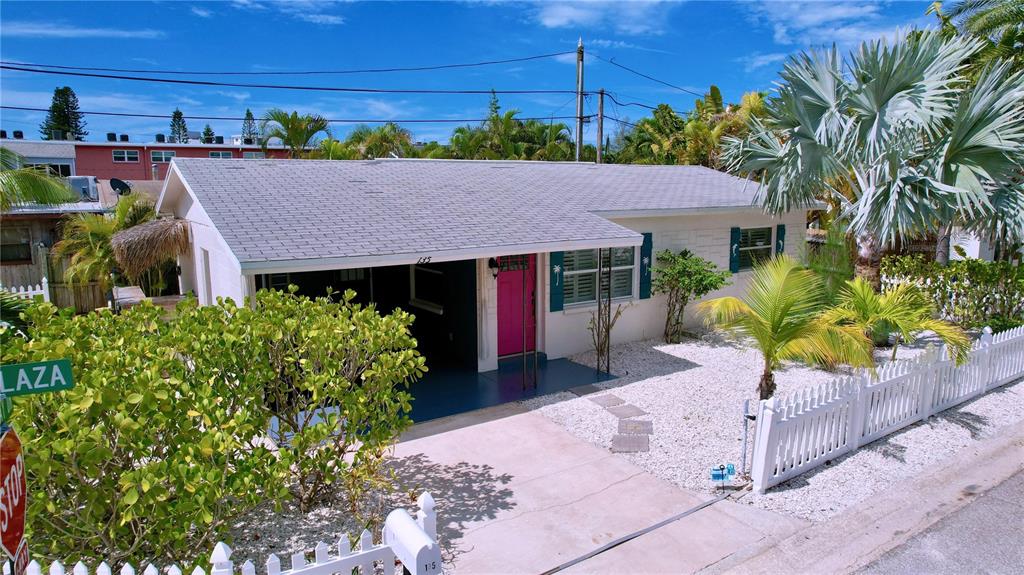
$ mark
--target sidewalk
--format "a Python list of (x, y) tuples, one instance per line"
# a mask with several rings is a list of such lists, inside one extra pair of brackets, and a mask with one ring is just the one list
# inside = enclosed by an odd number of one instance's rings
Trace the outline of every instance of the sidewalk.
[[(638, 468), (624, 458), (575, 437), (544, 416), (505, 406), (415, 426), (396, 447), (400, 477), (418, 477), (418, 489), (430, 490), (437, 502), (438, 527), (449, 573), (540, 573), (580, 556), (608, 542), (683, 512), (711, 497), (678, 488)], [(767, 538), (783, 538), (805, 526), (807, 522), (725, 500), (575, 566), (572, 573), (691, 573)]]
[(960, 510), (983, 494), (1024, 470), (1024, 422), (1001, 429), (997, 436), (959, 454), (955, 459), (932, 466), (913, 479), (894, 484), (889, 490), (843, 512), (824, 523), (815, 524), (785, 538), (750, 547), (706, 569), (706, 573), (850, 573), (865, 567), (942, 519)]

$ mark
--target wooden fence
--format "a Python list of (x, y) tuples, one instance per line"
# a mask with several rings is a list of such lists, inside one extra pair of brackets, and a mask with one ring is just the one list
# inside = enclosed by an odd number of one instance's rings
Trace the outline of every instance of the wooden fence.
[(930, 349), (914, 359), (891, 362), (879, 369), (875, 378), (866, 373), (837, 379), (785, 396), (761, 401), (757, 412), (757, 432), (753, 451), (752, 476), (754, 489), (760, 492), (907, 426), (1024, 376), (1024, 326), (994, 334), (986, 327), (981, 338), (973, 344), (967, 362), (957, 367), (944, 347)]
[[(272, 553), (260, 571), (266, 575), (322, 575), (358, 573), (362, 575), (393, 574), (398, 564), (412, 575), (433, 575), (442, 573), (440, 549), (437, 541), (435, 503), (429, 493), (423, 492), (417, 501), (420, 508), (415, 519), (405, 509), (395, 509), (386, 518), (380, 543), (374, 543), (373, 535), (367, 530), (363, 531), (354, 550), (350, 547), (348, 535), (342, 535), (336, 543), (329, 545), (320, 541), (312, 550), (312, 558), (305, 551), (298, 551), (289, 557), (288, 569), (282, 569), (281, 559)], [(216, 544), (209, 558), (210, 570), (206, 570), (201, 566), (207, 561), (199, 561), (189, 575), (256, 575), (258, 570), (252, 562), (247, 560), (236, 567), (230, 547), (222, 542)], [(105, 562), (98, 563), (92, 569), (80, 560), (69, 571), (74, 575), (114, 575), (113, 567)], [(182, 569), (175, 564), (159, 568), (149, 562), (142, 571), (143, 575), (183, 575)], [(68, 575), (68, 570), (60, 562), (52, 562), (46, 572), (50, 575)], [(26, 575), (44, 575), (43, 567), (33, 559), (25, 571)], [(136, 567), (126, 562), (118, 571), (119, 575), (137, 575)], [(9, 564), (4, 561), (2, 575), (9, 575)]]

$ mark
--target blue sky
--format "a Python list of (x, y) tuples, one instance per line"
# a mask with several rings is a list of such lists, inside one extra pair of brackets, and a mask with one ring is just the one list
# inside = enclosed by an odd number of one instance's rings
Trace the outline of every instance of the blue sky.
[[(573, 50), (581, 35), (588, 53), (616, 61), (676, 85), (703, 93), (712, 82), (721, 88), (727, 101), (737, 101), (744, 91), (770, 89), (786, 56), (807, 47), (837, 44), (845, 51), (865, 39), (892, 34), (902, 27), (931, 25), (932, 18), (923, 16), (929, 2), (780, 2), (760, 1), (680, 2), (360, 2), (227, 0), (215, 2), (3, 2), (0, 6), (0, 54), (3, 60), (77, 66), (182, 70), (274, 71), (414, 66), (502, 59)], [(487, 113), (488, 95), (343, 94), (246, 88), (163, 85), (117, 80), (39, 75), (5, 70), (0, 73), (0, 103), (13, 106), (48, 107), (53, 87), (69, 84), (77, 93), (84, 111), (168, 114), (178, 106), (188, 115), (242, 116), (247, 106), (258, 116), (269, 107), (320, 113), (331, 118), (481, 118)], [(550, 59), (456, 70), (334, 76), (244, 76), (204, 78), (229, 82), (429, 89), (574, 89), (574, 55)], [(666, 103), (681, 111), (692, 108), (694, 96), (630, 74), (593, 57), (585, 65), (586, 89), (606, 88), (623, 101)], [(102, 139), (107, 131), (128, 132), (135, 141), (151, 141), (155, 133), (169, 131), (167, 120), (88, 116), (89, 140)], [(566, 94), (502, 95), (501, 106), (521, 110), (523, 116), (573, 115), (573, 96)], [(0, 110), (0, 127), (35, 137), (42, 113)], [(409, 125), (417, 140), (446, 140), (454, 124)], [(608, 102), (606, 114), (636, 120), (646, 112), (638, 107), (619, 108)], [(239, 134), (239, 122), (209, 122), (219, 135)], [(349, 126), (334, 125), (335, 135), (343, 136)], [(596, 98), (587, 101), (587, 113), (596, 112)], [(188, 128), (198, 131), (204, 122), (192, 121)]]

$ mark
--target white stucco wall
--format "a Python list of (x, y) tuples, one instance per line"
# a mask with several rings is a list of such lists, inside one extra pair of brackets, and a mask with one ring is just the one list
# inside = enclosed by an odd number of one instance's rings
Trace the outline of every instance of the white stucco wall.
[[(245, 279), (242, 275), (239, 263), (203, 208), (180, 182), (171, 180), (162, 200), (161, 209), (189, 222), (189, 251), (178, 258), (181, 271), (179, 280), (181, 293), (194, 292), (202, 305), (208, 305), (215, 302), (218, 297), (231, 298), (240, 305), (244, 300), (245, 290)], [(209, 264), (209, 282), (203, 254), (208, 254)]]
[[(727, 270), (729, 263), (730, 227), (749, 228), (771, 226), (775, 245), (776, 224), (786, 224), (785, 253), (794, 257), (800, 256), (805, 244), (806, 217), (804, 211), (797, 211), (780, 218), (772, 218), (759, 213), (714, 214), (649, 218), (624, 218), (614, 220), (619, 224), (639, 232), (652, 232), (653, 254), (665, 249), (677, 251), (685, 248)], [(567, 306), (563, 311), (549, 312), (548, 263), (546, 253), (541, 256), (542, 307), (541, 322), (543, 327), (542, 348), (550, 358), (564, 357), (590, 349), (592, 345), (587, 324), (597, 305)], [(612, 343), (662, 337), (666, 311), (664, 295), (652, 295), (650, 299), (638, 300), (638, 274), (634, 274), (634, 298), (613, 303), (613, 313), (618, 302), (626, 308), (612, 330)], [(742, 271), (730, 277), (731, 285), (707, 296), (742, 295), (750, 272)], [(701, 320), (694, 315), (695, 306), (692, 301), (686, 310), (690, 325), (697, 325)]]

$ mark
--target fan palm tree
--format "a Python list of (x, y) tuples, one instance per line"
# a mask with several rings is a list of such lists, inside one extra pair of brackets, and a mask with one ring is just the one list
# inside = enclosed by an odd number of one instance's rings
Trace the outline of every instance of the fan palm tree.
[(822, 317), (825, 293), (821, 279), (813, 272), (803, 268), (788, 256), (780, 255), (755, 267), (744, 298), (724, 297), (703, 302), (697, 306), (708, 324), (717, 326), (739, 336), (750, 337), (763, 356), (763, 370), (758, 386), (760, 400), (770, 398), (775, 390), (774, 372), (784, 360), (803, 360), (826, 365), (847, 364), (857, 367), (872, 367), (871, 343), (859, 327), (834, 324)]
[(913, 342), (917, 335), (925, 331), (932, 331), (945, 343), (958, 364), (966, 360), (970, 347), (970, 341), (962, 329), (952, 323), (939, 319), (934, 319), (934, 305), (917, 286), (910, 284), (899, 284), (880, 293), (876, 292), (870, 284), (861, 278), (856, 278), (847, 282), (839, 292), (837, 305), (822, 314), (825, 321), (840, 325), (850, 325), (860, 329), (876, 346), (885, 343), (892, 332), (898, 336), (892, 350), (892, 359), (895, 360), (899, 341)]
[[(963, 62), (977, 53), (982, 43), (964, 36), (944, 40), (939, 32), (924, 31), (889, 44), (884, 40), (864, 43), (851, 58), (845, 71), (836, 50), (801, 54), (786, 63), (776, 97), (769, 100), (765, 120), (753, 119), (748, 137), (726, 139), (725, 153), (731, 171), (754, 175), (761, 183), (757, 198), (767, 212), (777, 214), (799, 207), (809, 207), (821, 198), (834, 203), (849, 220), (858, 244), (858, 274), (877, 286), (881, 245), (938, 231), (953, 221), (974, 225), (994, 216), (993, 193), (1009, 184), (1007, 178), (1024, 163), (1024, 89), (1021, 74), (1010, 74), (1007, 65), (990, 66), (974, 88), (964, 92)], [(1012, 219), (1024, 217), (1019, 214), (1001, 214)]]
[(0, 212), (9, 211), (13, 206), (28, 203), (55, 204), (73, 202), (75, 198), (64, 180), (52, 174), (46, 169), (24, 167), (24, 158), (15, 152), (0, 146)]
[(302, 157), (310, 146), (317, 135), (322, 133), (330, 138), (329, 124), (328, 120), (320, 115), (312, 114), (306, 114), (300, 115), (294, 111), (290, 114), (284, 110), (275, 108), (267, 111), (261, 123), (260, 132), (263, 136), (264, 146), (272, 138), (280, 139), (285, 147), (289, 148), (289, 156), (294, 159)]

